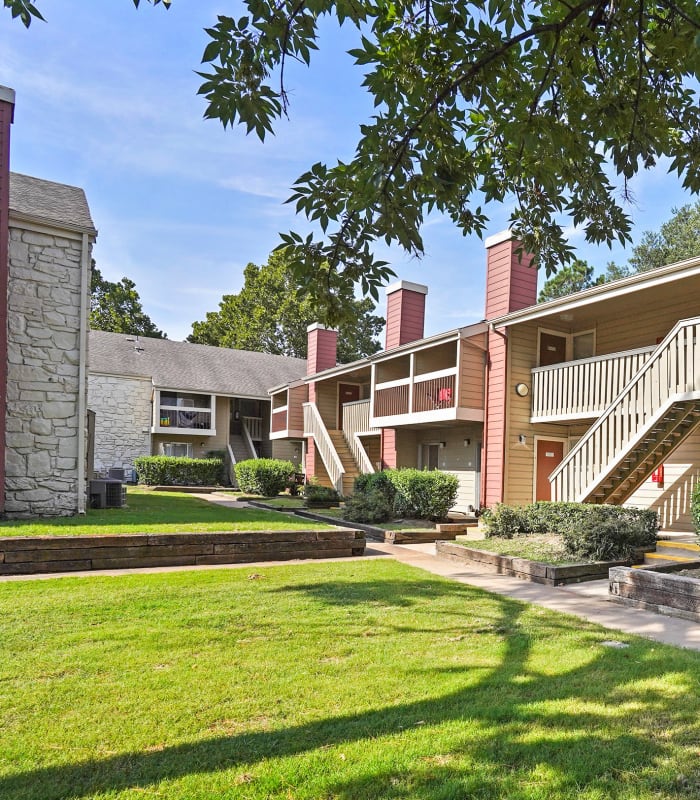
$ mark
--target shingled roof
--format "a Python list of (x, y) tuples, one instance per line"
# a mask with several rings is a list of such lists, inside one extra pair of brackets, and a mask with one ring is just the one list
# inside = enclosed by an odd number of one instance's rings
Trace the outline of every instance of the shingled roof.
[(114, 375), (151, 377), (156, 387), (224, 395), (267, 399), (269, 388), (304, 377), (306, 370), (306, 361), (297, 358), (151, 338), (140, 337), (92, 330), (89, 335), (89, 372)]
[(63, 227), (93, 234), (97, 234), (92, 220), (84, 191), (80, 188), (16, 173), (10, 173), (9, 193), (10, 211), (34, 220), (50, 223)]

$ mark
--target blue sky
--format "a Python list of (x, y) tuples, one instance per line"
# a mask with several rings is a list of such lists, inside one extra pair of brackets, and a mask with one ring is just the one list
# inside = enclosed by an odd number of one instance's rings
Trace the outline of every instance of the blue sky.
[[(175, 0), (170, 10), (145, 4), (137, 11), (129, 0), (36, 0), (48, 23), (34, 22), (28, 31), (3, 9), (0, 13), (0, 83), (16, 89), (17, 97), (12, 137), (12, 170), (85, 188), (99, 237), (93, 254), (104, 276), (115, 281), (126, 275), (135, 281), (146, 313), (174, 340), (188, 336), (192, 323), (218, 307), (222, 294), (239, 291), (247, 262), (263, 263), (278, 241), (278, 232), (305, 227), (283, 203), (294, 180), (314, 162), (351, 158), (360, 125), (372, 111), (371, 102), (361, 86), (361, 75), (344, 52), (354, 44), (354, 29), (326, 27), (311, 70), (295, 69), (289, 76), (292, 104), (290, 116), (264, 144), (238, 128), (225, 131), (217, 121), (203, 121), (204, 101), (195, 94), (201, 81), (195, 73), (207, 39), (202, 29), (223, 13), (240, 16), (241, 3), (221, 0)], [(483, 316), (485, 252), (478, 237), (463, 238), (447, 219), (433, 217), (425, 228), (426, 257), (410, 260), (400, 251), (383, 251), (399, 278), (428, 284), (426, 335), (478, 320)], [(682, 190), (678, 178), (659, 167), (633, 181), (635, 204), (629, 210), (635, 222), (634, 239), (669, 218), (672, 208), (694, 200)], [(602, 271), (609, 260), (626, 261), (628, 252), (586, 245), (578, 231), (570, 234), (579, 254)], [(509, 209), (493, 206), (488, 234), (506, 228)]]

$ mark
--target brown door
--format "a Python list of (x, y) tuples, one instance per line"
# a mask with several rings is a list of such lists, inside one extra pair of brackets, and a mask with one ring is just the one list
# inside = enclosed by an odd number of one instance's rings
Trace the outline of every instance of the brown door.
[(343, 404), (360, 400), (360, 386), (356, 384), (348, 384), (340, 383), (338, 386), (338, 429), (342, 429), (343, 409)]
[(564, 448), (564, 442), (560, 441), (538, 439), (536, 449), (537, 462), (536, 475), (536, 500), (551, 500), (551, 487), (548, 477), (555, 468), (559, 465), (563, 458)]
[(539, 366), (548, 366), (566, 361), (566, 337), (548, 333), (540, 332), (540, 341)]

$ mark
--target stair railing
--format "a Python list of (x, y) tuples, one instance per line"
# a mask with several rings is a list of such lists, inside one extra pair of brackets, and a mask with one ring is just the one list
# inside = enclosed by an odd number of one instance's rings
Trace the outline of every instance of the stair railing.
[(364, 433), (379, 432), (379, 429), (370, 429), (370, 400), (363, 400), (343, 404), (342, 431), (346, 441), (361, 472), (366, 474), (375, 472), (374, 466), (368, 456), (360, 437)]
[(584, 501), (650, 428), (661, 410), (676, 401), (700, 398), (700, 317), (679, 321), (599, 418), (549, 477), (553, 500)]
[(229, 476), (232, 486), (236, 486), (236, 477), (235, 472), (236, 458), (230, 443), (227, 442), (228, 465), (229, 467)]
[(345, 470), (315, 403), (303, 403), (304, 421), (304, 436), (312, 436), (314, 441), (334, 488), (342, 495), (343, 491), (343, 478)]
[(243, 440), (252, 459), (259, 458), (255, 447), (253, 438), (249, 429), (247, 422), (249, 418), (243, 417), (241, 427)]

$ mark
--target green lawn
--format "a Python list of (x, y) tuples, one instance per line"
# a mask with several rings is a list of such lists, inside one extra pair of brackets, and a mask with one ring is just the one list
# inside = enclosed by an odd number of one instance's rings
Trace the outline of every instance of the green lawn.
[(252, 508), (229, 508), (194, 497), (186, 493), (146, 491), (130, 486), (127, 493), (127, 507), (115, 509), (90, 509), (84, 517), (57, 518), (50, 520), (27, 521), (17, 520), (0, 522), (0, 536), (29, 536), (154, 533), (229, 531), (292, 530), (329, 527), (323, 524), (295, 517), (289, 514)]
[(557, 565), (577, 563), (566, 553), (561, 537), (549, 535), (529, 534), (525, 536), (516, 536), (512, 538), (496, 537), (489, 537), (482, 540), (460, 541), (456, 542), (465, 546), (505, 555), (517, 557)]
[[(438, 578), (391, 561), (369, 560), (333, 564), (0, 583), (0, 797), (4, 800), (112, 799), (223, 800), (452, 800), (501, 798), (511, 800), (669, 800), (700, 795), (700, 654), (661, 646)], [(611, 638), (630, 644), (625, 650), (604, 646)]]

